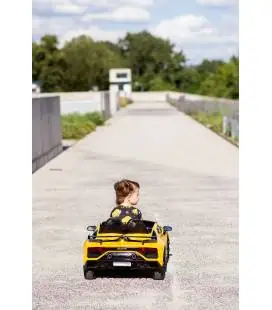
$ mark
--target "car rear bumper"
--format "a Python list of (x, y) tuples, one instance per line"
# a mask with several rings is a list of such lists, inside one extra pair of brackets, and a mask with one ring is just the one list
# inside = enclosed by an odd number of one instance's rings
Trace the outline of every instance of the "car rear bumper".
[(85, 265), (84, 266), (84, 271), (94, 269), (106, 270), (125, 269), (135, 270), (156, 269), (156, 270), (161, 268), (160, 264), (157, 262), (137, 261), (131, 261), (131, 266), (127, 267), (121, 266), (121, 267), (113, 265), (113, 262), (109, 261), (87, 261)]
[[(84, 266), (84, 270), (97, 269), (105, 269), (103, 270), (112, 269), (124, 269), (126, 268), (131, 270), (136, 269), (159, 269), (162, 267), (161, 266), (157, 260), (148, 260), (144, 259), (140, 256), (135, 254), (131, 256), (131, 253), (126, 253), (122, 252), (124, 253), (108, 253), (112, 255), (107, 255), (98, 260), (87, 260)], [(114, 262), (125, 263), (130, 263), (130, 266), (126, 267), (122, 266), (121, 267), (117, 266), (114, 266)]]

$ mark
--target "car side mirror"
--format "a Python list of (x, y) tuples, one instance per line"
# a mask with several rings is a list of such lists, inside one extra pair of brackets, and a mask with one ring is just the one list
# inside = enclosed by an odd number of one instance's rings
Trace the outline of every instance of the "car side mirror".
[(94, 232), (96, 230), (96, 226), (91, 226), (93, 225), (87, 227), (87, 231)]
[(172, 227), (170, 226), (163, 226), (163, 232), (165, 233), (171, 231), (172, 231)]

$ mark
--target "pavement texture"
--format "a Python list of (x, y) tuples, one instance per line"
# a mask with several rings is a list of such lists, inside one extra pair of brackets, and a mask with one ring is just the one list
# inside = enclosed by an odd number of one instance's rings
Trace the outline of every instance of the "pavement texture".
[[(108, 125), (100, 128), (89, 136), (73, 145), (33, 175), (33, 309), (156, 309), (193, 310), (238, 309), (239, 290), (238, 265), (238, 149), (234, 146), (165, 103), (143, 103), (134, 104), (118, 112)], [(156, 281), (146, 276), (136, 275), (104, 275), (92, 281), (84, 280), (82, 268), (82, 244), (87, 235), (86, 227), (106, 219), (114, 205), (113, 182), (124, 177), (137, 180), (141, 185), (139, 206), (145, 219), (154, 219), (163, 225), (171, 225), (174, 230), (170, 233), (171, 254), (165, 281)]]

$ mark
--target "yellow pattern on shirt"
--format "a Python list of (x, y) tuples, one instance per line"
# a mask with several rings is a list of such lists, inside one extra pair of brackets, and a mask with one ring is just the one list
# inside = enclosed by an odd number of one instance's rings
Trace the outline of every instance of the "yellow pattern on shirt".
[(121, 212), (121, 210), (119, 209), (117, 209), (113, 211), (112, 216), (112, 217), (116, 217), (120, 216)]
[(138, 210), (134, 208), (133, 211), (132, 209), (133, 214), (138, 215), (139, 214)]
[(127, 224), (131, 219), (131, 217), (129, 216), (125, 216), (125, 217), (121, 219), (122, 223)]

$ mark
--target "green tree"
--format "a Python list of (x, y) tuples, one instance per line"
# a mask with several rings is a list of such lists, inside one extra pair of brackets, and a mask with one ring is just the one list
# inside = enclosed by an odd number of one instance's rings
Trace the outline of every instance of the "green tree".
[(42, 68), (40, 56), (43, 56), (41, 55), (40, 54), (40, 46), (36, 42), (32, 42), (32, 79), (33, 81), (37, 81), (39, 79), (41, 72), (41, 68)]
[(146, 90), (150, 89), (148, 81), (153, 78), (160, 76), (162, 80), (165, 80), (166, 82), (175, 84), (175, 74), (182, 68), (182, 64), (185, 62), (185, 58), (182, 52), (176, 53), (174, 51), (174, 46), (170, 41), (154, 36), (147, 31), (143, 31), (138, 33), (128, 33), (123, 39), (119, 40), (118, 45), (121, 51), (121, 55), (125, 58), (128, 65), (132, 70), (134, 81), (142, 86)]
[(83, 35), (73, 39), (65, 44), (62, 50), (66, 61), (65, 76), (63, 82), (63, 89), (66, 91), (88, 91), (94, 84), (94, 75), (91, 69), (94, 64), (95, 60), (95, 42), (88, 36)]
[(108, 89), (109, 83), (108, 81), (109, 77), (109, 69), (112, 67), (120, 66), (121, 62), (121, 58), (119, 54), (112, 49), (110, 49), (108, 44), (103, 42), (94, 42), (94, 40), (87, 36), (83, 35), (73, 39), (65, 44), (63, 51), (66, 62), (65, 78), (63, 88), (68, 91), (86, 91), (91, 89), (92, 87), (97, 86), (101, 89)]
[(196, 68), (200, 75), (204, 76), (208, 76), (211, 73), (216, 73), (218, 67), (224, 64), (224, 61), (220, 60), (214, 60), (204, 59), (200, 64), (196, 66)]
[(239, 59), (233, 56), (228, 62), (219, 64), (216, 69), (215, 73), (209, 73), (201, 84), (199, 91), (200, 94), (210, 96), (221, 97), (235, 99), (239, 99)]
[(41, 80), (43, 91), (47, 92), (60, 91), (63, 78), (63, 69), (65, 61), (61, 52), (58, 48), (58, 41), (56, 35), (46, 35), (41, 38), (40, 44), (34, 43), (32, 45), (32, 80)]
[(146, 31), (135, 33), (127, 33), (124, 38), (120, 39), (117, 44), (107, 41), (100, 41), (96, 42), (90, 37), (83, 35), (73, 38), (60, 49), (57, 37), (53, 35), (44, 35), (39, 43), (32, 42), (32, 79), (41, 81), (43, 91), (53, 92), (58, 91), (86, 91), (97, 85), (100, 90), (106, 90), (109, 86), (109, 69), (114, 68), (120, 68), (127, 67), (132, 69), (133, 89), (142, 91), (155, 90), (173, 90), (210, 96), (239, 99), (239, 57), (233, 56), (229, 61), (204, 59), (199, 65), (186, 65), (186, 58), (182, 50), (178, 51), (170, 41), (153, 35)]
[(156, 77), (150, 81), (148, 87), (150, 92), (151, 91), (162, 91), (166, 90), (171, 91), (172, 89), (172, 91), (176, 90), (175, 85), (171, 84), (164, 80), (163, 79), (162, 77), (158, 76)]
[(177, 73), (177, 77), (179, 81), (179, 83), (177, 86), (180, 91), (190, 93), (197, 93), (199, 90), (201, 82), (201, 75), (196, 68), (192, 66), (189, 66), (184, 68)]

